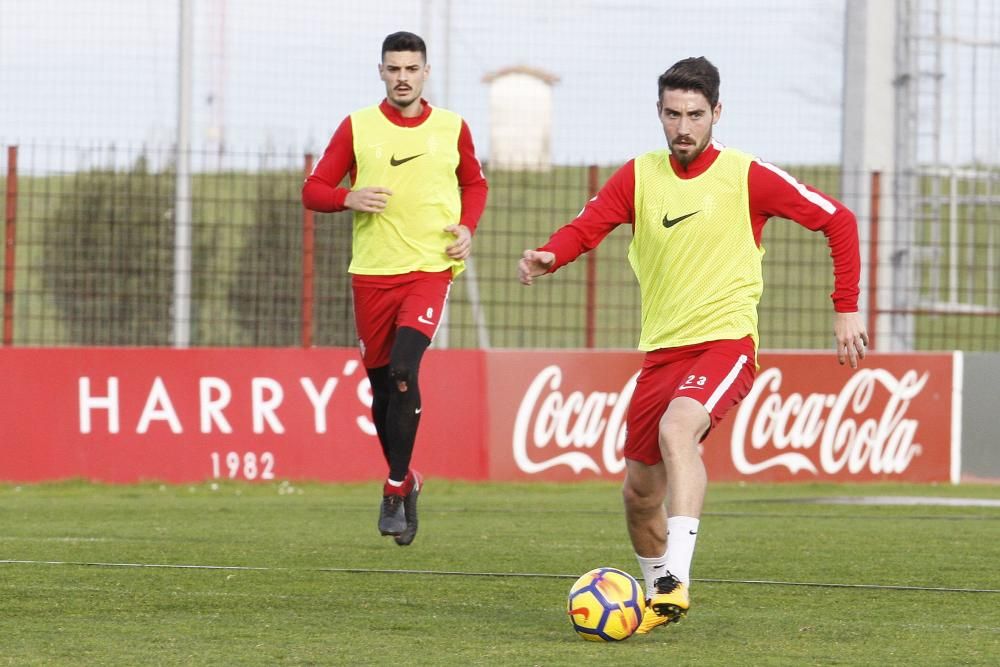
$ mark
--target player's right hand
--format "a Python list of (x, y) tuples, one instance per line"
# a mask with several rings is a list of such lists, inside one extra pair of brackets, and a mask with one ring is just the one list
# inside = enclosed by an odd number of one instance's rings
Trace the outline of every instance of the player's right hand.
[(379, 186), (368, 186), (351, 191), (345, 199), (345, 206), (349, 209), (355, 211), (371, 213), (379, 213), (383, 211), (387, 205), (389, 196), (392, 195), (392, 191), (387, 188)]
[(531, 285), (535, 277), (543, 275), (550, 270), (555, 261), (555, 257), (554, 253), (546, 251), (530, 250), (525, 250), (518, 264), (518, 276), (521, 283), (525, 285)]

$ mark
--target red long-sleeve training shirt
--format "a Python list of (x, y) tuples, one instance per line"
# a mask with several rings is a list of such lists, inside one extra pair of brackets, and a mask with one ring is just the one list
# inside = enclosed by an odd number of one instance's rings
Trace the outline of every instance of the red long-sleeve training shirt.
[[(346, 175), (350, 174), (350, 183), (354, 184), (356, 177), (356, 164), (353, 146), (353, 133), (350, 115), (338, 126), (323, 155), (303, 185), (302, 200), (306, 208), (320, 212), (334, 212), (346, 210), (345, 200), (351, 189), (340, 185)], [(459, 223), (474, 232), (487, 201), (488, 186), (477, 158), (470, 130), (463, 119), (458, 139), (459, 162), (456, 172), (461, 198), (461, 214)], [(425, 121), (431, 113), (432, 108), (427, 101), (422, 99), (423, 111), (420, 116), (410, 118), (402, 116), (399, 111), (384, 99), (378, 107), (393, 124), (404, 127), (416, 127)]]
[[(820, 231), (826, 236), (834, 266), (834, 289), (831, 296), (836, 312), (848, 313), (858, 311), (860, 261), (856, 217), (843, 204), (810, 186), (802, 184), (778, 168), (756, 159), (751, 165), (748, 172), (749, 212), (755, 241), (759, 247), (764, 226), (771, 217), (780, 217), (792, 220), (813, 231)], [(540, 250), (553, 252), (556, 258), (550, 272), (573, 261), (583, 253), (594, 248), (620, 224), (635, 224), (635, 189), (634, 160), (630, 160), (614, 174), (574, 220), (557, 230)], [(704, 173), (719, 155), (719, 148), (713, 142), (685, 168), (671, 155), (670, 163), (679, 178), (689, 179)], [(836, 208), (830, 214), (814, 201), (816, 194)]]

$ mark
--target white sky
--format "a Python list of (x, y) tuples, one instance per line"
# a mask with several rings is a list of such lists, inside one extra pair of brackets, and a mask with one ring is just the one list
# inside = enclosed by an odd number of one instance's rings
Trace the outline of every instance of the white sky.
[[(530, 65), (560, 76), (553, 99), (553, 150), (555, 162), (614, 164), (664, 144), (655, 112), (656, 77), (678, 58), (705, 54), (721, 69), (723, 114), (716, 138), (779, 163), (829, 163), (839, 160), (841, 139), (842, 49), (845, 0), (718, 0), (704, 4), (666, 0), (378, 0), (360, 4), (353, 0), (192, 0), (195, 11), (194, 57), (195, 61), (194, 144), (210, 143), (215, 125), (223, 128), (228, 149), (255, 152), (267, 147), (286, 152), (321, 151), (338, 123), (350, 111), (377, 102), (385, 92), (376, 70), (382, 38), (401, 28), (420, 33), (427, 39), (432, 73), (425, 97), (462, 114), (471, 126), (481, 157), (488, 158), (488, 92), (482, 76), (509, 65)], [(171, 143), (176, 123), (178, 2), (174, 0), (0, 0), (0, 142), (134, 145)], [(443, 19), (450, 4), (450, 30)]]

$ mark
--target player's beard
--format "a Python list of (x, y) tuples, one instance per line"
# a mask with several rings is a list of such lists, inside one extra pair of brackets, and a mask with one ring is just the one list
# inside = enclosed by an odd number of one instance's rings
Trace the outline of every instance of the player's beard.
[[(682, 153), (675, 149), (677, 139), (672, 142), (671, 151), (675, 158), (681, 165), (686, 167), (688, 165), (701, 154), (711, 141), (711, 131), (700, 142), (693, 145), (687, 143), (682, 146), (688, 150)], [(690, 139), (690, 137), (683, 137), (686, 139)]]

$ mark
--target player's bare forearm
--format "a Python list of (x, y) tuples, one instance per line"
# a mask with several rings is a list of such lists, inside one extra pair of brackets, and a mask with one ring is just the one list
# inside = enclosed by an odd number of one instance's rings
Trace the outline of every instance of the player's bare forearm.
[(530, 250), (525, 250), (518, 264), (518, 276), (521, 283), (528, 286), (532, 285), (535, 278), (545, 274), (549, 271), (555, 262), (555, 257), (554, 253), (546, 251)]
[(839, 313), (835, 315), (834, 329), (837, 345), (837, 355), (839, 363), (843, 365), (849, 362), (851, 368), (857, 368), (860, 361), (865, 358), (869, 340), (864, 321), (859, 312), (847, 313)]

